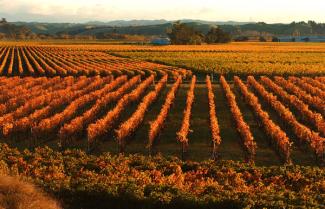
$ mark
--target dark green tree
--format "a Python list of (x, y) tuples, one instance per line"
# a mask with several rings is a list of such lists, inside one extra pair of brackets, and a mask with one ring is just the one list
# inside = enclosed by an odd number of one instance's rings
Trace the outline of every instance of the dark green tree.
[(279, 38), (277, 37), (272, 37), (272, 42), (280, 42)]
[(0, 23), (4, 23), (3, 24), (7, 23), (6, 18), (1, 18)]
[(250, 40), (249, 39), (249, 37), (245, 36), (238, 36), (240, 37), (236, 37), (234, 40), (237, 42), (242, 42)]
[(224, 32), (221, 28), (217, 27), (212, 27), (209, 32), (206, 34), (205, 39), (206, 43), (226, 43), (231, 41), (231, 37), (229, 33)]
[(259, 39), (260, 42), (265, 42), (268, 41), (264, 38), (266, 37), (260, 36)]
[(195, 28), (190, 27), (187, 25), (178, 21), (174, 23), (172, 27), (168, 32), (167, 30), (167, 34), (171, 40), (172, 45), (173, 44), (180, 45), (185, 44), (183, 45), (192, 44), (190, 45), (200, 44), (203, 42), (204, 36), (204, 35), (194, 29)]

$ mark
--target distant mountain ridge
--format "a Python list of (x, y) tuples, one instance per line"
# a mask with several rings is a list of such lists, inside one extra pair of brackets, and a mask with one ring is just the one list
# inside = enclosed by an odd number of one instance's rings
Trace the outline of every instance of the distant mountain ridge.
[[(12, 22), (12, 24), (19, 26), (25, 26), (31, 29), (35, 33), (40, 34), (38, 33), (52, 34), (63, 33), (65, 32), (70, 33), (70, 31), (85, 30), (89, 31), (91, 28), (95, 29), (115, 27), (143, 27), (148, 26), (150, 31), (151, 26), (160, 26), (164, 27), (166, 25), (171, 25), (174, 21), (169, 21), (162, 19), (160, 20), (117, 20), (105, 22), (97, 21), (91, 21), (84, 23), (53, 23), (31, 22)], [(195, 23), (205, 25), (209, 25), (208, 27), (219, 25), (241, 25), (248, 24), (248, 22), (241, 22), (229, 21), (225, 22), (217, 21), (216, 22), (212, 21), (196, 20), (188, 19), (184, 19), (179, 21), (191, 24)], [(155, 33), (151, 35), (160, 35)], [(125, 32), (125, 29), (121, 30)], [(144, 33), (147, 34), (149, 33)]]
[[(22, 21), (16, 22), (11, 22), (14, 24), (55, 24), (74, 25), (90, 25), (111, 26), (119, 27), (134, 26), (139, 26), (156, 25), (170, 23), (177, 21), (175, 20), (167, 20), (163, 19), (155, 20), (139, 20), (136, 19), (132, 20), (116, 20), (104, 22), (102, 21), (90, 21), (83, 23), (57, 23), (37, 22), (26, 22)], [(181, 19), (180, 22), (188, 23), (189, 22), (194, 22), (204, 24), (231, 25), (240, 25), (252, 23), (256, 23), (254, 22), (247, 22), (227, 21), (210, 21), (194, 19)]]
[(171, 22), (163, 19), (160, 20), (116, 20), (107, 22), (95, 21), (86, 22), (85, 24), (95, 25), (110, 26), (122, 27), (133, 26), (141, 26), (154, 25), (165, 24)]
[[(50, 37), (59, 37), (64, 35), (69, 36), (90, 36), (96, 38), (103, 38), (107, 37), (111, 34), (130, 35), (157, 36), (166, 36), (167, 31), (172, 25), (173, 21), (161, 19), (159, 20), (117, 20), (105, 22), (96, 21), (92, 21), (84, 23), (51, 23), (29, 22), (13, 22), (6, 24), (7, 29), (5, 30), (0, 25), (0, 32), (3, 31), (8, 31), (8, 27), (13, 29), (11, 31), (16, 31), (17, 27), (26, 32)], [(254, 23), (256, 22), (216, 21), (195, 20), (189, 19), (179, 20), (188, 25), (205, 34), (213, 27), (217, 26), (230, 33), (234, 36), (262, 36), (297, 35), (325, 35), (325, 23), (315, 23), (314, 21), (302, 22), (293, 22), (289, 24), (285, 24), (281, 23), (277, 24), (269, 24), (262, 22)], [(6, 34), (6, 32), (1, 32)]]

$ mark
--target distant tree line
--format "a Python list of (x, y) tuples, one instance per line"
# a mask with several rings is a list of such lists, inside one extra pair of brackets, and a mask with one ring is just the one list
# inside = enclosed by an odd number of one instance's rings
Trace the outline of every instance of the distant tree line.
[(292, 37), (292, 41), (314, 41), (311, 37), (304, 40), (294, 37), (325, 36), (325, 23), (316, 23), (315, 21), (301, 22), (293, 22), (289, 24), (269, 24), (262, 22), (254, 23), (250, 23), (239, 25), (221, 24), (211, 28), (211, 24), (201, 23), (198, 21), (183, 23), (179, 22), (154, 25), (132, 26), (113, 26), (85, 24), (50, 23), (40, 23), (8, 22), (4, 17), (0, 21), (0, 39), (18, 39), (22, 40), (29, 39), (66, 39), (95, 40), (106, 40), (119, 41), (127, 43), (149, 43), (153, 38), (160, 37), (169, 36), (173, 44), (180, 44), (223, 43), (231, 41), (261, 41), (259, 42), (271, 41), (278, 42), (283, 36)]
[[(301, 22), (293, 22), (289, 24), (267, 24), (263, 22), (248, 24), (237, 26), (233, 26), (221, 25), (217, 27), (213, 27), (206, 33), (202, 32), (199, 28), (192, 27), (188, 24), (177, 21), (172, 26), (167, 32), (172, 44), (199, 44), (206, 43), (210, 44), (217, 43), (226, 43), (232, 41), (237, 41), (241, 42), (246, 41), (257, 41), (264, 42), (269, 41), (278, 42), (281, 40), (276, 36), (285, 34), (295, 36), (318, 34), (325, 34), (325, 23), (316, 23), (315, 21)], [(311, 41), (308, 37), (302, 40), (306, 42)], [(294, 37), (290, 40), (293, 42), (297, 41)]]
[(213, 27), (209, 30), (207, 34), (204, 34), (193, 28), (184, 23), (178, 21), (173, 24), (171, 29), (167, 31), (167, 35), (168, 35), (170, 39), (172, 44), (181, 45), (196, 45), (204, 43), (204, 42), (209, 44), (216, 43), (226, 43), (231, 41), (231, 36), (230, 34), (225, 32), (221, 29), (218, 27)]

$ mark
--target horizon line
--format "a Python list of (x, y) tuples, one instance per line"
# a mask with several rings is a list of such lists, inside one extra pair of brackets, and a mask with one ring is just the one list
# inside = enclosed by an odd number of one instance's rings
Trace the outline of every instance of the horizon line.
[(225, 23), (229, 22), (240, 23), (256, 23), (277, 24), (290, 24), (294, 22), (296, 23), (303, 22), (313, 21), (317, 23), (318, 24), (325, 24), (325, 22), (318, 22), (314, 20), (311, 19), (306, 21), (307, 20), (295, 20), (288, 22), (276, 22), (256, 21), (247, 21), (227, 20), (213, 20), (199, 19), (195, 19), (185, 18), (172, 20), (164, 19), (120, 19), (106, 20), (108, 21), (102, 20), (90, 20), (77, 22), (75, 21), (50, 21), (30, 20), (26, 20), (28, 21), (22, 20), (11, 21), (6, 18), (7, 17), (1, 17), (6, 19), (8, 23), (15, 23), (19, 22), (28, 23), (48, 23), (75, 24), (86, 24), (92, 22), (108, 23), (116, 21), (123, 21), (127, 22), (134, 21), (164, 21), (168, 22), (187, 21), (194, 21), (192, 22), (200, 21), (216, 23), (219, 22)]

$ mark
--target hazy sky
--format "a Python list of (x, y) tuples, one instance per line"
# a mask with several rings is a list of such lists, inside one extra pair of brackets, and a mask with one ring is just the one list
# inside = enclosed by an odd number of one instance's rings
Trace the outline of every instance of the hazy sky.
[(100, 21), (140, 19), (165, 19), (169, 20), (186, 19), (197, 19), (219, 21), (226, 21), (230, 20), (237, 21), (264, 21), (269, 23), (280, 22), (285, 23), (295, 21), (301, 21), (314, 20), (318, 22), (325, 22), (325, 0), (270, 0), (266, 1), (262, 0), (202, 0), (198, 1), (190, 0), (117, 0), (0, 0), (0, 17), (5, 17), (10, 21), (29, 21), (52, 22), (82, 22), (96, 20)]

